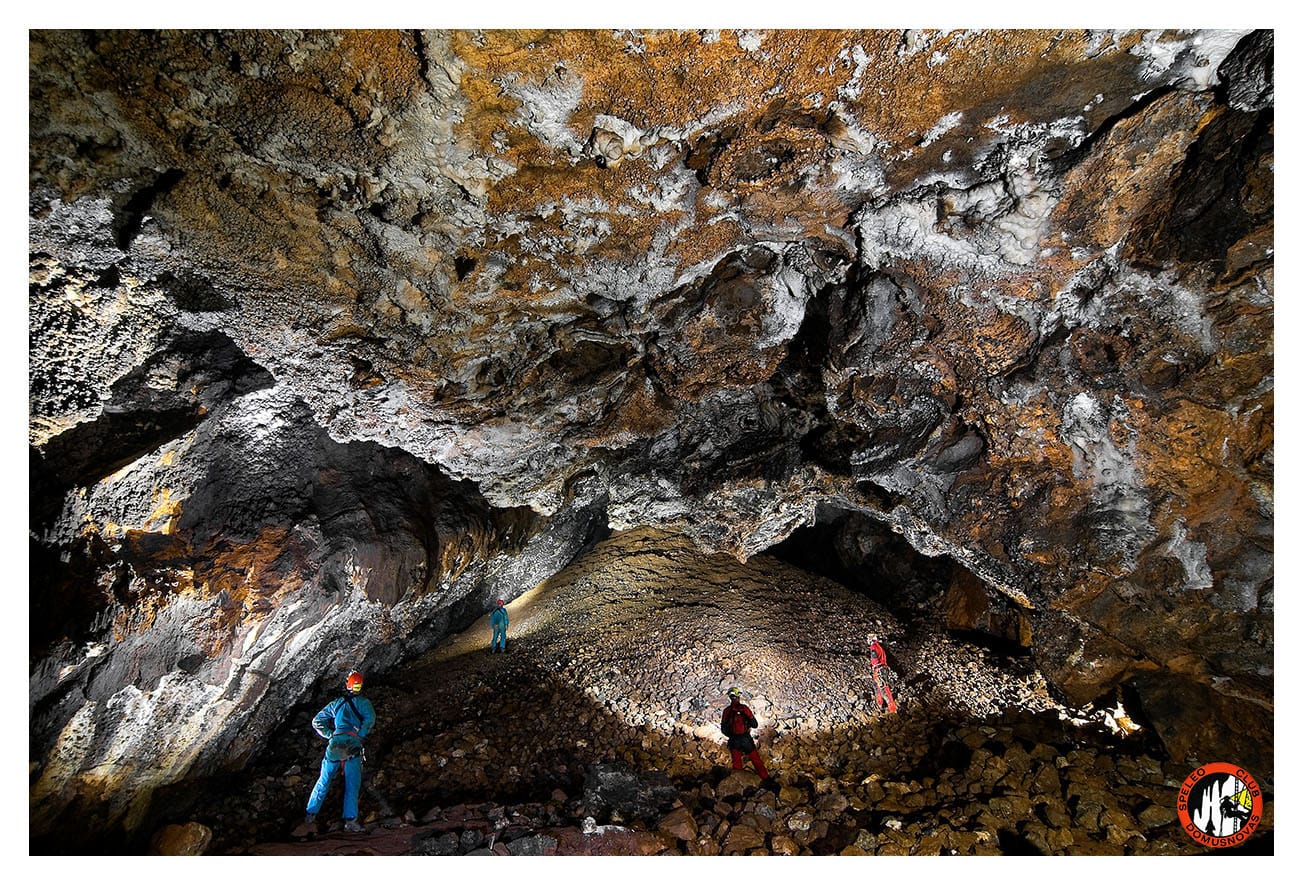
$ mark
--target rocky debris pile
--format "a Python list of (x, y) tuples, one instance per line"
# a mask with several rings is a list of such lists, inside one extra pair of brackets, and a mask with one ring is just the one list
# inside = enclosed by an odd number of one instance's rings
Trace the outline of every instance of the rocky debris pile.
[(985, 717), (1015, 705), (1028, 711), (1053, 708), (1044, 680), (1026, 662), (1000, 657), (921, 623), (908, 628), (888, 612), (836, 583), (761, 555), (744, 564), (727, 555), (704, 555), (683, 537), (652, 530), (632, 530), (607, 540), (548, 582), (530, 613), (515, 629), (534, 655), (550, 663), (567, 681), (624, 722), (699, 739), (713, 733), (728, 687), (741, 686), (765, 730), (780, 735), (795, 728), (807, 731), (871, 721), (874, 707), (866, 634), (880, 635), (897, 670), (909, 675), (910, 687), (901, 694), (938, 709)]
[[(789, 571), (755, 559), (745, 567), (730, 559), (694, 574), (667, 571), (673, 549), (656, 536), (614, 538), (589, 555), (605, 562), (602, 571), (577, 563), (543, 589), (514, 603), (508, 654), (489, 653), (487, 624), (480, 624), (418, 661), (368, 685), (380, 718), (368, 745), (361, 818), (386, 852), (428, 854), (1105, 854), (1176, 854), (1201, 851), (1176, 824), (1176, 790), (1190, 767), (1158, 757), (1144, 732), (1127, 739), (1053, 705), (1027, 661), (997, 659), (988, 651), (890, 621), (864, 602), (827, 591), (839, 610), (804, 611)], [(260, 852), (300, 821), (322, 747), (308, 724), (315, 707), (298, 708), (241, 788), (214, 802), (208, 817), (218, 852)], [(724, 681), (793, 667), (804, 661), (824, 694), (803, 695), (810, 682), (776, 683), (749, 699), (763, 719), (758, 744), (774, 778), (763, 783), (750, 771), (731, 773), (717, 722)], [(864, 678), (866, 665), (852, 653), (866, 624), (880, 625), (898, 639), (901, 712), (885, 716), (865, 706), (865, 682), (832, 686), (836, 673)], [(741, 643), (764, 667), (720, 676), (718, 660), (657, 634), (654, 624), (670, 624), (692, 637), (748, 625)], [(706, 605), (700, 583), (720, 580), (716, 567), (747, 591), (751, 608)], [(336, 851), (338, 787), (312, 840), (323, 853)], [(698, 677), (652, 701), (630, 689), (637, 680), (667, 687), (680, 671)], [(707, 679), (716, 682), (718, 696), (693, 698)], [(787, 635), (763, 619), (789, 618)], [(683, 728), (660, 728), (674, 709)]]
[(1073, 747), (1055, 720), (1022, 719), (997, 725), (968, 725), (933, 731), (935, 744), (898, 749), (913, 762), (912, 768), (846, 765), (837, 776), (809, 777), (802, 758), (789, 760), (773, 780), (764, 783), (750, 771), (732, 773), (680, 795), (684, 803), (654, 825), (659, 835), (673, 842), (669, 851), (695, 855), (802, 855), (1192, 854), (1202, 851), (1176, 826), (1176, 788), (1186, 773), (1184, 765), (1161, 763), (1145, 754), (1134, 759), (1099, 746)]
[[(719, 765), (702, 770), (696, 778), (666, 779), (662, 774), (609, 764), (595, 764), (574, 796), (558, 787), (538, 801), (517, 803), (471, 802), (432, 807), (422, 815), (382, 818), (363, 812), (373, 837), (395, 853), (437, 855), (658, 854), (683, 855), (803, 855), (1198, 854), (1204, 850), (1181, 833), (1176, 814), (1176, 789), (1188, 772), (1185, 764), (1159, 760), (1099, 731), (1075, 732), (1059, 716), (1017, 714), (988, 722), (937, 724), (902, 716), (899, 729), (887, 731), (881, 753), (856, 753), (870, 742), (869, 733), (832, 738), (794, 754), (765, 782), (749, 770), (733, 772)], [(332, 823), (316, 839), (322, 854), (358, 849), (337, 841), (338, 823)], [(1273, 824), (1270, 800), (1262, 829), (1270, 835)], [(254, 844), (238, 851), (264, 853), (273, 847)]]
[(534, 855), (555, 854), (558, 840), (540, 833), (541, 828), (563, 824), (555, 807), (538, 804), (507, 806), (490, 803), (472, 805), (462, 804), (445, 809), (433, 808), (422, 818), (422, 825), (427, 828), (414, 839), (411, 855)]

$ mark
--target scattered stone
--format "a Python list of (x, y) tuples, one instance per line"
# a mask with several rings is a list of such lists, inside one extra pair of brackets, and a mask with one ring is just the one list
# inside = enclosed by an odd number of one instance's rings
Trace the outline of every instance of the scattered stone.
[(1178, 818), (1175, 806), (1153, 803), (1144, 808), (1138, 815), (1138, 821), (1147, 828), (1161, 827), (1171, 824)]
[(791, 856), (797, 855), (799, 851), (799, 847), (791, 838), (780, 834), (776, 834), (770, 838), (770, 846), (772, 854), (776, 855)]
[(758, 775), (749, 770), (737, 770), (732, 772), (717, 785), (716, 792), (721, 797), (739, 796), (749, 790), (753, 790), (760, 787), (762, 781)]
[(765, 845), (765, 833), (757, 828), (739, 824), (730, 829), (722, 847), (722, 852), (727, 855), (735, 854)]
[(458, 833), (450, 831), (440, 834), (433, 832), (429, 835), (415, 838), (412, 844), (411, 855), (436, 856), (450, 856), (459, 854), (460, 848), (460, 838)]
[(1049, 832), (1047, 840), (1050, 849), (1054, 851), (1062, 851), (1067, 849), (1073, 845), (1074, 839), (1072, 831), (1066, 828), (1057, 828)]
[(189, 822), (184, 824), (170, 824), (157, 831), (151, 839), (150, 854), (164, 856), (202, 856), (212, 841), (213, 831), (205, 825), (195, 822)]
[(1045, 818), (1050, 825), (1056, 828), (1063, 828), (1071, 825), (1072, 819), (1067, 808), (1063, 804), (1060, 798), (1054, 797), (1046, 804), (1045, 813)]
[(810, 811), (802, 810), (797, 812), (787, 819), (787, 824), (788, 828), (793, 831), (804, 832), (810, 830), (814, 822), (814, 816)]
[(840, 793), (832, 792), (818, 798), (815, 805), (817, 810), (826, 818), (835, 818), (848, 808), (849, 803), (846, 797)]
[(715, 839), (709, 836), (700, 836), (698, 839), (687, 844), (686, 851), (687, 855), (700, 856), (719, 856), (721, 851), (720, 844)]
[(679, 840), (690, 841), (696, 838), (698, 831), (697, 823), (687, 808), (681, 807), (674, 810), (658, 822), (656, 830)]
[(784, 806), (792, 807), (804, 804), (808, 800), (808, 796), (807, 792), (800, 788), (792, 786), (785, 786), (780, 789), (779, 798), (779, 802)]
[(559, 842), (554, 838), (545, 835), (536, 834), (513, 840), (505, 845), (512, 856), (539, 856), (553, 854)]

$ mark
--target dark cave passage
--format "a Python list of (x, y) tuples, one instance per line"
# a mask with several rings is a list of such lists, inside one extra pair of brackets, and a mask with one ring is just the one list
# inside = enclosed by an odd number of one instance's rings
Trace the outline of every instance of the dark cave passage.
[(871, 599), (905, 621), (930, 622), (951, 632), (957, 637), (1012, 658), (1030, 655), (1031, 636), (1027, 613), (948, 555), (924, 556), (885, 524), (863, 513), (819, 506), (815, 524), (798, 528), (786, 539), (768, 549), (765, 553), (813, 574), (824, 576)]

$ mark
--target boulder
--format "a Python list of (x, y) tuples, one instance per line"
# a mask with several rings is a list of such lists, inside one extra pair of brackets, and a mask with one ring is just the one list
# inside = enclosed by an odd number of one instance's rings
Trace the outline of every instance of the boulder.
[(589, 771), (584, 782), (582, 802), (592, 815), (612, 820), (616, 817), (625, 822), (640, 820), (655, 820), (678, 800), (678, 791), (661, 773), (638, 773), (625, 764), (604, 764), (594, 765)]
[(449, 831), (441, 833), (432, 832), (413, 838), (411, 855), (445, 856), (457, 855), (461, 853), (460, 835), (455, 831)]
[(730, 828), (722, 846), (722, 853), (726, 855), (736, 854), (765, 845), (766, 835), (762, 830), (754, 827), (739, 824)]
[(722, 780), (716, 787), (716, 794), (723, 798), (741, 796), (748, 791), (755, 790), (761, 786), (762, 780), (757, 774), (749, 770), (737, 770), (732, 772)]
[(775, 834), (770, 839), (770, 847), (773, 855), (793, 856), (798, 854), (799, 848), (797, 844), (789, 837), (779, 834)]
[(1175, 807), (1175, 803), (1171, 805), (1167, 805), (1160, 803), (1153, 803), (1146, 806), (1138, 815), (1138, 821), (1146, 828), (1162, 827), (1170, 824), (1177, 820), (1178, 814)]
[(659, 821), (656, 827), (657, 831), (679, 840), (690, 841), (696, 838), (698, 831), (697, 823), (687, 808), (682, 807), (674, 810)]
[(170, 824), (157, 831), (150, 840), (150, 854), (165, 856), (194, 856), (203, 855), (213, 838), (213, 832), (208, 826), (195, 822), (188, 822), (184, 824)]
[(809, 831), (814, 823), (814, 815), (808, 810), (799, 810), (787, 819), (787, 825), (789, 829), (795, 832), (802, 832)]

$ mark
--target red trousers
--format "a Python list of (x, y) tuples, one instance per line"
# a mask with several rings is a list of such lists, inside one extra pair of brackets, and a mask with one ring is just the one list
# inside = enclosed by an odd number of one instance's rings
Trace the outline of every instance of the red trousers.
[[(763, 779), (769, 778), (769, 774), (761, 760), (757, 751), (753, 750), (747, 756), (753, 764), (758, 775)], [(736, 749), (731, 749), (732, 767), (735, 771), (743, 769), (743, 752)]]
[(876, 668), (873, 675), (876, 690), (875, 699), (877, 705), (884, 707), (890, 712), (896, 713), (897, 707), (892, 691)]

